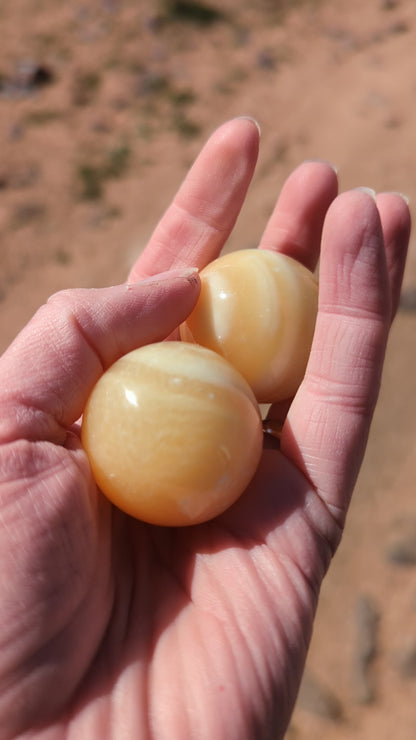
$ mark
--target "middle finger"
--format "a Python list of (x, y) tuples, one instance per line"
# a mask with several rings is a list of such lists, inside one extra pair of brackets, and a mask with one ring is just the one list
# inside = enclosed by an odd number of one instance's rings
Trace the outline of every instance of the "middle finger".
[(260, 247), (283, 253), (294, 258), (310, 269), (314, 269), (318, 259), (323, 225), (326, 213), (331, 203), (337, 195), (338, 185), (336, 171), (331, 164), (321, 161), (310, 161), (302, 164), (293, 171), (286, 181), (261, 239)]

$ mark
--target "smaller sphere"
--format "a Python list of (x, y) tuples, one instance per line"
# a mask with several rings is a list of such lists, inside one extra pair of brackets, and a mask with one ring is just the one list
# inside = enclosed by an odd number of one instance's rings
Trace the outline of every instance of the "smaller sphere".
[(84, 411), (82, 427), (82, 441), (89, 458), (94, 477), (101, 490), (116, 506), (134, 517), (153, 524), (172, 526), (181, 526), (199, 523), (215, 517), (237, 500), (255, 473), (261, 454), (263, 437), (259, 407), (250, 388), (244, 379), (225, 359), (203, 347), (179, 342), (162, 342), (140, 348), (124, 356), (106, 371), (94, 387)]
[(193, 342), (209, 348), (222, 355), (239, 371), (251, 386), (259, 403), (270, 403), (291, 398), (296, 392), (304, 376), (313, 338), (318, 302), (318, 282), (312, 272), (288, 256), (262, 249), (249, 249), (229, 253), (212, 262), (201, 271), (201, 294), (196, 306), (188, 318), (179, 328), (182, 341)]

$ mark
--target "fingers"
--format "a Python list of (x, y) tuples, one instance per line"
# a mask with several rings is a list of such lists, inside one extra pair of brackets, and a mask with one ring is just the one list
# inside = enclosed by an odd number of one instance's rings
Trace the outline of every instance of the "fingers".
[[(319, 309), (312, 351), (305, 378), (289, 412), (282, 434), (281, 449), (307, 476), (336, 518), (342, 523), (363, 455), (379, 387), (386, 342), (391, 318), (391, 295), (397, 296), (400, 278), (398, 269), (393, 270), (390, 283), (383, 239), (383, 229), (375, 202), (367, 192), (351, 191), (340, 196), (329, 209), (323, 232), (321, 260)], [(391, 214), (384, 224), (384, 231), (389, 234), (391, 250), (395, 252), (394, 264), (401, 264), (406, 247), (406, 229), (402, 206), (382, 198), (382, 214)]]
[(172, 203), (157, 227), (149, 243), (130, 273), (130, 281), (175, 267), (194, 266), (201, 268), (218, 256), (234, 225), (242, 205), (253, 174), (258, 155), (259, 137), (258, 127), (252, 119), (238, 118), (225, 124), (215, 131), (198, 157)]
[(46, 439), (56, 442), (64, 442), (67, 428), (79, 418), (91, 389), (104, 370), (122, 355), (142, 345), (164, 339), (193, 309), (199, 294), (200, 284), (198, 276), (187, 271), (171, 271), (141, 283), (94, 290), (67, 290), (55, 295), (42, 307), (0, 360), (0, 401), (2, 408), (0, 419), (0, 442), (9, 442), (19, 438), (33, 439)]
[(330, 164), (320, 161), (303, 163), (291, 174), (284, 185), (273, 213), (262, 236), (260, 247), (282, 252), (298, 260), (310, 269), (314, 269), (318, 259), (323, 225), (326, 213), (329, 206), (337, 194), (338, 186), (336, 172)]
[(396, 193), (382, 193), (377, 196), (377, 204), (382, 224), (388, 270), (391, 289), (392, 313), (392, 320), (395, 315), (398, 307), (403, 276), (411, 227), (410, 213), (407, 202), (402, 196)]

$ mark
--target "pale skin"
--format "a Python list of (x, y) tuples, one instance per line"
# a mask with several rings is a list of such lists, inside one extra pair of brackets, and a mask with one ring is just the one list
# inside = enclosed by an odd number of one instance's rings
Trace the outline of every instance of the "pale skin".
[(259, 246), (284, 252), (314, 268), (320, 253), (320, 306), (312, 352), (306, 375), (293, 403), (272, 407), (270, 419), (285, 420), (280, 448), (267, 444), (258, 472), (239, 502), (221, 517), (206, 524), (177, 530), (152, 527), (131, 519), (110, 505), (96, 488), (79, 437), (78, 421), (87, 397), (104, 368), (135, 347), (168, 337), (193, 308), (199, 292), (199, 277), (186, 274), (186, 267), (202, 267), (218, 255), (233, 227), (252, 176), (258, 152), (258, 129), (250, 119), (236, 119), (219, 128), (207, 143), (131, 273), (128, 284), (100, 290), (71, 290), (58, 294), (42, 307), (0, 360), (0, 740), (19, 738), (66, 739), (247, 740), (283, 737), (292, 712), (304, 666), (321, 583), (342, 534), (346, 513), (362, 458), (377, 397), (387, 337), (398, 302), (410, 227), (409, 207), (400, 195), (385, 193), (375, 198), (360, 189), (337, 196), (337, 177), (332, 167), (322, 161), (302, 163), (286, 181)]

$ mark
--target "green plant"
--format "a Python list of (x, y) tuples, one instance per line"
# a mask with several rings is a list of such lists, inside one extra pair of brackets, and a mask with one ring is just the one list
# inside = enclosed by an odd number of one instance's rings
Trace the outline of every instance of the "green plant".
[(131, 149), (127, 144), (123, 143), (107, 151), (101, 159), (102, 161), (82, 163), (78, 165), (77, 175), (80, 186), (80, 197), (84, 200), (97, 200), (102, 197), (104, 190), (104, 185), (107, 180), (121, 177), (127, 168), (131, 157)]
[(218, 9), (201, 1), (195, 0), (162, 0), (162, 19), (169, 21), (176, 21), (192, 23), (201, 26), (208, 26), (225, 19), (225, 14)]
[(62, 112), (54, 109), (40, 109), (38, 110), (33, 110), (27, 113), (24, 120), (25, 124), (35, 126), (41, 126), (60, 119), (62, 116)]
[(124, 143), (110, 150), (107, 155), (103, 167), (103, 174), (104, 178), (119, 178), (124, 173), (128, 166), (131, 155), (131, 148), (126, 144)]
[(55, 256), (55, 261), (60, 265), (64, 266), (70, 263), (72, 258), (70, 253), (64, 249), (62, 248), (58, 248), (55, 253), (54, 258)]
[(170, 95), (171, 103), (175, 106), (186, 106), (191, 104), (196, 101), (196, 97), (195, 92), (190, 89), (183, 89), (179, 90), (171, 89)]
[(102, 168), (96, 165), (88, 164), (80, 164), (78, 167), (78, 177), (81, 187), (80, 197), (84, 200), (95, 200), (100, 198), (103, 193), (103, 177)]
[(193, 138), (199, 135), (201, 128), (199, 125), (190, 119), (180, 110), (175, 111), (173, 118), (173, 126), (175, 130), (179, 133), (179, 135), (186, 139)]

